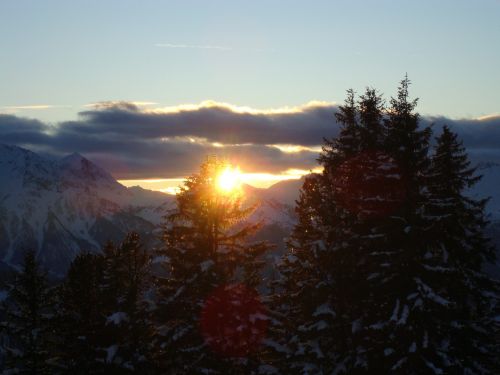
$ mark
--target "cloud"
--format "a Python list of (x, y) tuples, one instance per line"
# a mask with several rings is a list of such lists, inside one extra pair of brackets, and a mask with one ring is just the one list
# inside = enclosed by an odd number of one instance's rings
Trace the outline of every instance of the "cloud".
[(0, 114), (0, 143), (43, 146), (51, 142), (51, 137), (47, 134), (50, 129), (46, 124), (38, 120), (22, 118), (13, 115), (5, 114)]
[(232, 48), (224, 46), (210, 45), (196, 45), (180, 44), (162, 43), (158, 43), (154, 45), (157, 47), (166, 48), (189, 49), (202, 49), (221, 50), (232, 50)]
[(475, 153), (479, 153), (483, 152), (488, 153), (492, 153), (486, 150), (494, 150), (500, 155), (500, 115), (492, 115), (474, 119), (462, 119), (454, 120), (443, 117), (430, 117), (425, 120), (433, 124), (436, 132), (438, 132), (440, 127), (447, 124), (454, 132), (458, 133), (464, 144), (469, 150)]
[[(110, 102), (98, 103), (81, 112), (78, 121), (69, 121), (50, 126), (40, 121), (11, 115), (0, 115), (0, 142), (19, 145), (35, 150), (61, 155), (77, 151), (111, 171), (117, 179), (171, 178), (182, 177), (195, 172), (199, 165), (208, 155), (217, 154), (238, 164), (246, 172), (280, 173), (290, 168), (311, 169), (317, 166), (318, 147), (325, 139), (338, 135), (339, 129), (334, 114), (338, 107), (333, 103), (313, 102), (300, 106), (269, 109), (257, 109), (210, 101), (200, 103), (158, 108), (131, 102)], [(459, 134), (474, 161), (500, 161), (500, 116), (494, 115), (476, 119), (455, 120), (444, 117), (423, 117), (423, 124), (434, 124), (434, 130), (437, 135), (441, 126), (446, 124)]]
[(317, 145), (325, 137), (335, 136), (339, 130), (335, 125), (334, 113), (337, 107), (332, 103), (312, 102), (302, 106), (260, 110), (209, 101), (196, 105), (185, 105), (147, 110), (140, 110), (137, 106), (127, 102), (121, 102), (96, 109), (80, 112), (81, 120), (61, 124), (62, 132), (97, 134), (119, 137), (139, 137), (147, 139), (186, 137), (202, 138), (208, 141), (234, 145), (241, 144), (286, 144)]
[(64, 106), (51, 105), (43, 104), (37, 104), (35, 105), (26, 105), (10, 106), (6, 106), (0, 107), (3, 111), (8, 112), (15, 112), (25, 110), (43, 110), (55, 108), (60, 108)]
[(99, 102), (91, 103), (84, 105), (84, 107), (93, 109), (98, 110), (113, 108), (118, 108), (138, 110), (141, 107), (153, 106), (158, 104), (157, 102), (145, 101), (103, 101)]

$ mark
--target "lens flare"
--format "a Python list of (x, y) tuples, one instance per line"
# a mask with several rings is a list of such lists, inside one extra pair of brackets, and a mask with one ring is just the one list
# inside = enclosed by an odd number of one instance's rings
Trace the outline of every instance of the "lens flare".
[(204, 302), (200, 318), (200, 328), (206, 342), (213, 351), (223, 357), (242, 358), (247, 356), (254, 352), (258, 351), (267, 332), (268, 314), (264, 305), (260, 300), (259, 294), (253, 289), (240, 284), (219, 286)]

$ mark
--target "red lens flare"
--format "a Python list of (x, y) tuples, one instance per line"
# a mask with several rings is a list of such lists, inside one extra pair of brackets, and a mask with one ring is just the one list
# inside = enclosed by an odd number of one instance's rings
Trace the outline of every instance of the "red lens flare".
[(202, 333), (206, 341), (213, 351), (224, 357), (244, 357), (258, 349), (265, 336), (267, 328), (267, 316), (265, 307), (261, 302), (257, 292), (241, 284), (227, 285), (217, 288), (205, 301), (201, 315), (200, 324)]

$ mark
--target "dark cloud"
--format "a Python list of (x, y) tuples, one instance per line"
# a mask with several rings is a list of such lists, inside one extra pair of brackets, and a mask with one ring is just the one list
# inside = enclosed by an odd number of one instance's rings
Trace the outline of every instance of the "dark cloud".
[(0, 114), (0, 142), (21, 145), (42, 144), (50, 142), (50, 138), (47, 134), (48, 126), (40, 121), (33, 119), (22, 118), (12, 115)]
[[(0, 115), (0, 142), (14, 144), (59, 155), (78, 151), (109, 170), (118, 178), (168, 178), (185, 176), (195, 171), (206, 156), (213, 154), (221, 155), (238, 164), (246, 171), (278, 173), (290, 168), (310, 169), (316, 166), (317, 151), (306, 150), (288, 153), (272, 145), (287, 144), (310, 146), (321, 145), (323, 138), (337, 136), (339, 128), (334, 116), (337, 107), (332, 104), (312, 103), (302, 107), (276, 111), (258, 111), (234, 107), (224, 104), (208, 103), (198, 106), (188, 106), (152, 111), (147, 111), (132, 103), (121, 102), (117, 103), (101, 103), (95, 108), (82, 112), (78, 121), (62, 122), (54, 128), (39, 121), (8, 115)], [(460, 135), (475, 161), (500, 161), (500, 115), (486, 118), (467, 120), (454, 120), (443, 117), (423, 118), (423, 124), (433, 123), (436, 135), (442, 125), (448, 125)]]
[(500, 153), (500, 115), (496, 116), (490, 116), (479, 119), (474, 119), (470, 120), (466, 119), (456, 120), (452, 120), (442, 117), (434, 117), (428, 119), (438, 128), (443, 125), (447, 124), (456, 132), (460, 135), (467, 147), (472, 148), (489, 149), (487, 148), (497, 149)]
[(196, 137), (203, 138), (210, 142), (217, 142), (227, 144), (243, 144), (247, 143), (258, 144), (290, 144), (317, 145), (319, 139), (336, 135), (336, 131), (334, 115), (335, 106), (322, 103), (312, 103), (305, 106), (287, 111), (246, 111), (224, 104), (210, 103), (187, 109), (175, 109), (164, 112), (141, 111), (138, 107), (124, 103), (117, 103), (108, 107), (80, 112), (82, 120), (60, 124), (62, 131), (70, 133), (80, 133), (119, 136), (134, 136), (144, 138)]
[(200, 164), (207, 156), (216, 154), (227, 159), (240, 167), (246, 172), (261, 172), (278, 173), (291, 168), (309, 169), (315, 167), (315, 160), (318, 156), (316, 152), (306, 151), (290, 154), (285, 153), (274, 147), (262, 145), (248, 145), (220, 147), (214, 147), (209, 144), (203, 144), (192, 142), (179, 141), (169, 142), (158, 142), (154, 141), (134, 145), (133, 152), (128, 152), (122, 149), (106, 154), (94, 154), (93, 160), (120, 178), (136, 179), (145, 178), (167, 178), (185, 176), (197, 170)]

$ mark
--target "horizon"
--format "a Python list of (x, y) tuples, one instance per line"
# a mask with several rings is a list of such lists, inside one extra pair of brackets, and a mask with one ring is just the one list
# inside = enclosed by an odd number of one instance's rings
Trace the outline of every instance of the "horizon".
[(318, 167), (316, 162), (323, 139), (337, 136), (338, 128), (334, 115), (350, 88), (361, 94), (366, 87), (376, 87), (388, 102), (406, 73), (412, 82), (409, 94), (420, 101), (417, 110), (426, 124), (449, 125), (460, 135), (475, 161), (500, 160), (500, 131), (499, 82), (500, 49), (496, 47), (500, 32), (499, 24), (500, 4), (497, 0), (422, 2), (381, 1), (374, 3), (354, 1), (289, 1), (285, 7), (279, 1), (257, 1), (246, 4), (218, 0), (209, 4), (192, 1), (119, 1), (28, 1), (0, 3), (0, 43), (2, 53), (0, 76), (8, 90), (0, 91), (0, 141), (59, 156), (73, 152), (79, 152), (111, 172), (119, 181), (171, 192), (177, 183), (192, 174), (207, 155), (217, 154), (241, 168), (249, 184), (262, 187), (284, 179), (297, 178)]
[(500, 0), (261, 0), (245, 1), (223, 0), (0, 0), (0, 237), (0, 373), (77, 374), (364, 374), (498, 374), (500, 359)]

